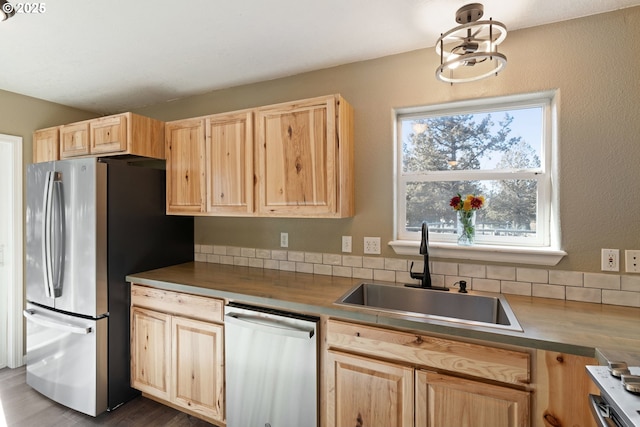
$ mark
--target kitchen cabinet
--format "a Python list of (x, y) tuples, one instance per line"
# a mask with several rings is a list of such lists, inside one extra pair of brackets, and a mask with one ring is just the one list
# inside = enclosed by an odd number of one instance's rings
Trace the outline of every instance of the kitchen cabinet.
[(414, 385), (413, 368), (370, 358), (329, 350), (326, 355), (327, 371), (327, 387), (328, 393), (326, 419), (326, 426), (365, 426), (410, 427), (414, 426)]
[(169, 122), (165, 125), (166, 135), (167, 171), (167, 214), (207, 215), (253, 215), (253, 116), (251, 111), (235, 112)]
[(224, 422), (224, 402), (223, 301), (212, 298), (155, 289), (133, 284), (131, 291), (131, 383), (134, 388), (194, 415), (211, 422)]
[(35, 131), (33, 135), (33, 163), (59, 160), (59, 143), (60, 139), (59, 126), (48, 128)]
[(354, 215), (353, 146), (353, 111), (350, 105), (339, 95), (308, 99), (258, 108), (256, 114), (257, 168), (257, 211), (260, 216), (334, 217), (346, 217)]
[[(394, 408), (386, 415), (389, 425), (413, 425), (414, 415), (416, 426), (442, 427), (449, 426), (515, 426), (524, 427), (530, 425), (530, 354), (526, 352), (483, 345), (340, 321), (331, 319), (327, 323), (327, 348), (325, 354), (326, 381), (325, 386), (325, 414), (328, 427), (354, 424), (353, 414), (367, 414), (371, 405), (384, 414), (387, 407)], [(415, 392), (406, 390), (415, 386)], [(374, 423), (361, 425), (383, 425)]]
[(133, 155), (159, 159), (164, 159), (164, 123), (160, 121), (128, 112), (116, 115), (63, 125), (59, 127), (59, 155), (61, 159), (92, 155), (96, 156), (115, 155)]
[(600, 364), (595, 358), (545, 350), (536, 350), (536, 377), (533, 385), (536, 391), (534, 419), (534, 424), (546, 427), (569, 426), (596, 427), (596, 423), (589, 407), (588, 394), (600, 395), (599, 390), (589, 377), (584, 366)]
[(529, 425), (530, 392), (505, 387), (424, 370), (416, 370), (416, 426), (463, 427), (519, 427)]

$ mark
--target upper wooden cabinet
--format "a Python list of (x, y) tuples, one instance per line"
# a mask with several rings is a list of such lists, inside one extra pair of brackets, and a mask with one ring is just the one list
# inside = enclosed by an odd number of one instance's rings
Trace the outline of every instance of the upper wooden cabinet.
[(131, 113), (123, 113), (116, 115), (103, 117), (36, 131), (33, 139), (34, 153), (34, 162), (38, 162), (71, 158), (81, 156), (99, 156), (127, 154), (160, 159), (164, 159), (164, 122)]
[(340, 218), (354, 215), (353, 143), (353, 109), (339, 94), (252, 109), (168, 122), (165, 127), (167, 168), (167, 214), (223, 216), (305, 217)]
[(54, 127), (35, 131), (33, 135), (33, 163), (59, 160), (59, 127)]
[(257, 169), (257, 211), (260, 216), (338, 217), (346, 217), (354, 215), (353, 185), (353, 112), (351, 107), (339, 94), (258, 108), (256, 113)]
[(240, 111), (191, 119), (168, 122), (165, 127), (167, 163), (167, 213), (172, 214), (205, 215), (253, 215), (253, 115), (251, 111)]

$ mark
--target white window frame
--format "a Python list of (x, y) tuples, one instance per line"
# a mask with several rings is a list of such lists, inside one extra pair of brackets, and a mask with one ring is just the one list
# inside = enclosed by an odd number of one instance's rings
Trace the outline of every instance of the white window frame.
[[(457, 246), (455, 235), (436, 235), (432, 233), (429, 245), (430, 256), (438, 257), (544, 265), (556, 265), (566, 253), (560, 249), (560, 234), (558, 200), (558, 170), (557, 153), (558, 141), (557, 122), (559, 95), (558, 91), (546, 91), (536, 93), (470, 100), (436, 105), (395, 109), (394, 114), (395, 143), (394, 174), (395, 181), (394, 214), (394, 235), (396, 240), (389, 243), (398, 254), (409, 255), (418, 255), (420, 232), (407, 232), (403, 224), (406, 220), (406, 183), (411, 182), (440, 181), (447, 180), (455, 181), (485, 179), (536, 179), (538, 183), (538, 201), (537, 222), (538, 238), (534, 241), (515, 238), (485, 238), (481, 243), (468, 247)], [(541, 168), (537, 171), (484, 170), (478, 171), (433, 171), (426, 173), (403, 173), (401, 129), (398, 125), (401, 119), (431, 115), (447, 115), (483, 113), (526, 107), (543, 107), (543, 138), (540, 156)]]

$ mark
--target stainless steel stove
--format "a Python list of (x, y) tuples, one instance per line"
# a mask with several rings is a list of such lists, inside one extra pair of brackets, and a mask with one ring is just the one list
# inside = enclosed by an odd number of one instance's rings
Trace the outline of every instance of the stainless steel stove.
[(640, 427), (640, 367), (628, 367), (625, 362), (609, 362), (608, 366), (585, 366), (588, 373), (600, 391), (600, 396), (590, 395), (591, 408), (598, 425), (604, 427)]

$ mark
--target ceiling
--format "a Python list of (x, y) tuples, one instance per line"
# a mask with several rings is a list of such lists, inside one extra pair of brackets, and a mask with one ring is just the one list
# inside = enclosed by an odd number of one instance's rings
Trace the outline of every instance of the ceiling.
[[(433, 46), (441, 33), (455, 26), (455, 11), (469, 1), (459, 0), (265, 0), (44, 0), (45, 12), (37, 14), (18, 13), (0, 24), (0, 89), (47, 100), (101, 114), (110, 114), (220, 89)], [(640, 0), (484, 0), (485, 17), (503, 22), (510, 31), (639, 5)]]

